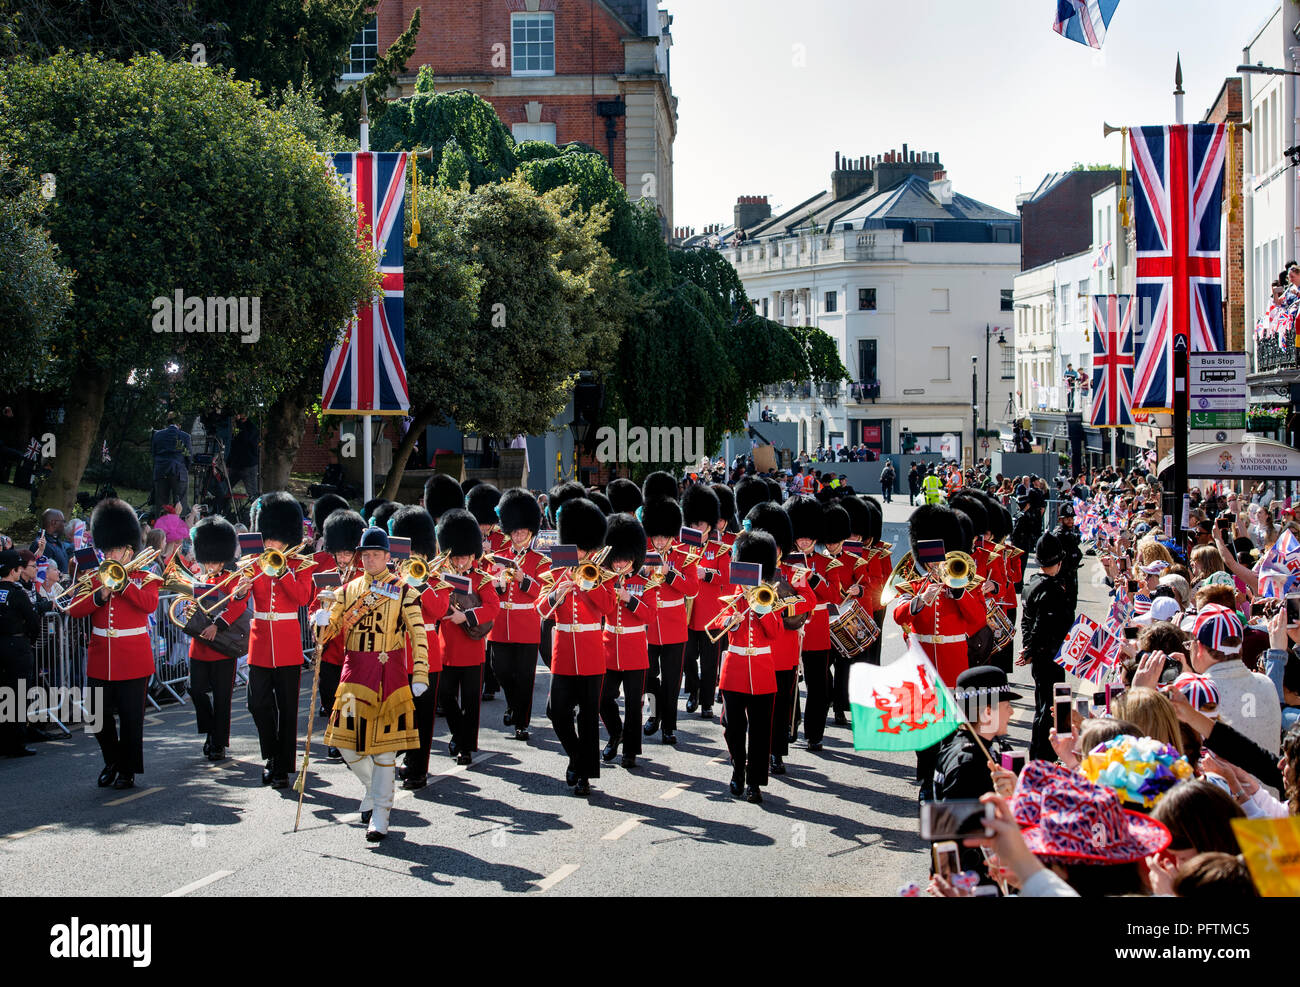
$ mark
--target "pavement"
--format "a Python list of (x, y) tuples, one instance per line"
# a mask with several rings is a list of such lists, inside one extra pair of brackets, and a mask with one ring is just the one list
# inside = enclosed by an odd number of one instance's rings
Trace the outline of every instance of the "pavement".
[[(71, 737), (37, 744), (38, 757), (0, 761), (0, 866), (9, 895), (151, 896), (400, 895), (894, 895), (906, 881), (924, 882), (928, 861), (918, 833), (914, 754), (854, 753), (850, 728), (828, 725), (823, 752), (807, 752), (802, 734), (787, 758), (788, 774), (773, 777), (760, 806), (732, 799), (721, 725), (680, 711), (677, 748), (649, 740), (635, 770), (605, 766), (588, 799), (576, 798), (563, 781), (565, 759), (544, 712), (550, 674), (539, 663), (530, 742), (508, 740), (502, 698), (483, 704), (479, 754), (471, 767), (458, 767), (446, 753), (447, 729), (437, 722), (428, 788), (412, 793), (398, 791), (387, 841), (367, 844), (357, 810), (362, 787), (342, 763), (324, 760), (318, 719), (300, 831), (293, 832), (297, 795), (261, 786), (257, 739), (241, 686), (236, 693), (229, 761), (213, 766), (203, 758), (191, 704), (170, 705), (146, 716), (145, 771), (127, 793), (95, 787), (102, 760), (94, 739), (77, 727)], [(1023, 687), (1010, 733), (1027, 748), (1032, 686), (1025, 668), (1013, 677)], [(885, 506), (885, 537), (906, 551), (906, 499)], [(1081, 578), (1081, 605), (1095, 617), (1104, 610), (1105, 587)], [(885, 625), (884, 661), (902, 655), (902, 636), (892, 621)], [(311, 676), (303, 675), (300, 735), (304, 735)]]

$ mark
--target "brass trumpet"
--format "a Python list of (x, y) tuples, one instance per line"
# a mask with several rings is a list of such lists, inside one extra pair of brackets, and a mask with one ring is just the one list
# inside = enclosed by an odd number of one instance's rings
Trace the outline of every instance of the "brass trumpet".
[(400, 579), (412, 588), (417, 588), (423, 585), (428, 581), (430, 569), (429, 565), (421, 558), (411, 557), (398, 564), (397, 573)]
[(608, 555), (610, 550), (610, 546), (605, 546), (594, 556), (577, 567), (574, 574), (574, 580), (580, 590), (589, 591), (618, 575), (614, 571), (604, 567), (602, 563)]
[(740, 601), (744, 600), (750, 609), (764, 607), (769, 611), (783, 608), (799, 601), (799, 596), (781, 598), (777, 584), (764, 582), (752, 587), (748, 587), (726, 599), (726, 604), (716, 617), (726, 615), (726, 619), (720, 627), (705, 631), (711, 643), (717, 643), (725, 636), (738, 628), (743, 621), (745, 614), (740, 608)]
[(974, 559), (966, 553), (954, 551), (947, 553), (941, 568), (941, 581), (950, 589), (959, 589), (972, 588), (981, 584), (985, 579), (975, 573), (976, 565)]
[[(159, 555), (158, 550), (150, 548), (137, 555), (129, 562), (125, 564), (106, 558), (94, 572), (81, 575), (70, 587), (59, 594), (53, 602), (57, 608), (64, 612), (71, 609), (96, 591), (92, 581), (98, 576), (101, 587), (109, 593), (119, 592), (125, 588), (132, 573), (153, 563)], [(61, 600), (70, 594), (74, 597), (65, 605), (61, 604)], [(163, 579), (156, 574), (147, 572), (147, 577), (151, 579)]]
[(253, 578), (259, 575), (265, 575), (275, 578), (286, 575), (292, 562), (311, 558), (311, 554), (303, 554), (301, 550), (312, 542), (309, 538), (287, 553), (274, 549), (266, 549), (258, 556), (242, 560), (235, 570), (242, 576), (255, 565), (259, 571)]

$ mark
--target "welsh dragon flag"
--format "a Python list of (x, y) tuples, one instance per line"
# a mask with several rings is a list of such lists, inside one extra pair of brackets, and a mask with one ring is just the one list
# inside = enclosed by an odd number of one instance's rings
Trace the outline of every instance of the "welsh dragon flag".
[(945, 739), (965, 722), (953, 698), (935, 672), (927, 656), (917, 642), (913, 641), (903, 657), (884, 667), (858, 662), (850, 666), (849, 692), (855, 750), (915, 751), (927, 748)]

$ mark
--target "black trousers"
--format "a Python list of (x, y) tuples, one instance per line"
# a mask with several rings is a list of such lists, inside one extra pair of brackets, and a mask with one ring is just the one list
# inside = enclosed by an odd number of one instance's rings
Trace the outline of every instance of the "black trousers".
[(726, 643), (725, 637), (716, 643), (710, 642), (706, 631), (689, 630), (684, 653), (684, 678), (686, 689), (697, 696), (701, 707), (711, 709), (714, 703), (720, 655)]
[(190, 693), (195, 709), (198, 733), (206, 736), (212, 748), (223, 749), (229, 746), (230, 724), (236, 665), (236, 659), (232, 657), (215, 661), (191, 660)]
[[(33, 684), (34, 660), (30, 641), (22, 635), (0, 637), (0, 686), (11, 691), (15, 698), (15, 706), (20, 705), (25, 708), (27, 704), (25, 688)], [(0, 723), (0, 755), (15, 753), (25, 746), (27, 724), (17, 717), (14, 722)], [(18, 694), (19, 682), (25, 683), (24, 694)]]
[[(642, 699), (645, 687), (646, 669), (622, 671), (607, 670), (604, 676), (599, 709), (601, 718), (611, 739), (621, 738), (625, 755), (638, 755), (642, 753)], [(624, 697), (624, 713), (621, 724), (618, 711), (617, 698), (621, 686)]]
[[(777, 689), (772, 702), (772, 711), (770, 727), (770, 754), (781, 757), (787, 756), (789, 749), (788, 735), (793, 726), (794, 704), (797, 687), (797, 669), (776, 670)], [(729, 694), (724, 690), (724, 699)]]
[(803, 651), (802, 656), (805, 687), (807, 691), (807, 698), (804, 725), (805, 738), (810, 742), (822, 742), (824, 735), (826, 718), (830, 704), (829, 679), (829, 668), (832, 651), (828, 650)]
[(88, 678), (89, 687), (102, 691), (102, 704), (100, 710), (103, 725), (95, 735), (107, 766), (115, 767), (119, 775), (133, 775), (143, 773), (143, 730), (148, 676), (135, 679), (112, 681), (94, 678)]
[(468, 666), (445, 666), (440, 674), (437, 705), (441, 706), (450, 733), (460, 751), (477, 752), (482, 688), (483, 664)]
[(1050, 731), (1054, 725), (1054, 686), (1067, 680), (1064, 670), (1049, 659), (1035, 660), (1031, 666), (1034, 681), (1035, 713), (1032, 726), (1029, 756), (1031, 760), (1057, 761), (1056, 754), (1050, 743)]
[(491, 696), (502, 689), (495, 672), (491, 655), (491, 651), (495, 646), (495, 642), (486, 642), (487, 652), (483, 672), (483, 691)]
[(332, 711), (343, 666), (322, 661), (320, 665), (320, 678), (318, 690), (319, 698), (318, 714), (328, 717)]
[(646, 681), (646, 691), (655, 696), (655, 707), (652, 713), (659, 718), (661, 730), (676, 731), (678, 698), (681, 687), (682, 666), (686, 642), (674, 644), (648, 644), (649, 669)]
[(543, 663), (548, 670), (552, 667), (552, 651), (554, 640), (553, 632), (555, 624), (554, 619), (546, 619), (541, 622), (540, 633), (540, 640), (538, 649)]
[(530, 724), (537, 664), (538, 644), (529, 643), (491, 642), (491, 654), (497, 679), (505, 693), (506, 704), (512, 713), (512, 725), (519, 729), (527, 729)]
[(290, 666), (272, 668), (249, 666), (248, 707), (258, 731), (262, 758), (271, 763), (272, 776), (285, 776), (296, 772), (296, 745), (301, 663)]
[(882, 484), (882, 496), (885, 503), (892, 503), (892, 485)]
[[(432, 738), (434, 730), (440, 672), (428, 672), (428, 688), (422, 696), (412, 698), (419, 737), (419, 747), (405, 751), (403, 763), (407, 770), (407, 778), (421, 778), (427, 775)], [(414, 679), (408, 676), (408, 684), (413, 684)]]
[(548, 707), (553, 728), (569, 759), (569, 766), (579, 777), (590, 779), (600, 775), (599, 739), (599, 709), (605, 675), (558, 675), (553, 675)]
[(746, 770), (746, 782), (757, 787), (768, 784), (769, 753), (780, 729), (775, 729), (774, 694), (755, 695), (727, 690), (723, 690), (725, 717), (724, 737), (736, 771)]
[(939, 754), (941, 743), (937, 743), (929, 747), (916, 751), (916, 775), (921, 784), (923, 789), (932, 792), (933, 780)]

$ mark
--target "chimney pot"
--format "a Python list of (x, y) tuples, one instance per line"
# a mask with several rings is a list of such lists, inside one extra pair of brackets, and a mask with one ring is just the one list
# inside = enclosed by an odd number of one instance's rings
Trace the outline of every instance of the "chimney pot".
[(835, 155), (835, 170), (840, 170), (841, 158), (841, 152), (837, 151)]

